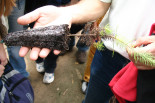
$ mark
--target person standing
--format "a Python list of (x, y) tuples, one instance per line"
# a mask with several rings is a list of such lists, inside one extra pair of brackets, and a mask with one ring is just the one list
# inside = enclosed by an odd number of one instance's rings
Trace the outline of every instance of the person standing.
[[(28, 77), (29, 75), (29, 74), (26, 70), (26, 64), (24, 58), (19, 56), (19, 51), (21, 47), (19, 46), (8, 46), (7, 49), (9, 57), (9, 60), (14, 69), (20, 72), (23, 76)], [(25, 5), (25, 1), (27, 0), (17, 0), (16, 3), (16, 7), (13, 7), (13, 9), (11, 13), (8, 17), (9, 30), (8, 31), (9, 33), (12, 32), (20, 31), (24, 29), (23, 25), (19, 25), (17, 22), (17, 18), (23, 15), (24, 15)]]

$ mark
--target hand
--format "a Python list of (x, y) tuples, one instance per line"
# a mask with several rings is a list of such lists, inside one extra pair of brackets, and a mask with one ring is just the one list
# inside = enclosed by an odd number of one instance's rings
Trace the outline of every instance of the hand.
[(4, 72), (4, 68), (5, 69), (3, 65), (0, 65), (0, 78)]
[(6, 54), (3, 44), (0, 44), (0, 65), (1, 65), (5, 66), (7, 63), (7, 61), (8, 63)]
[[(146, 36), (148, 37), (144, 37), (140, 38), (133, 43), (134, 44), (131, 44), (132, 47), (136, 47), (135, 48), (134, 50), (137, 52), (140, 52), (145, 53), (143, 52), (149, 53), (154, 56), (155, 56), (155, 36)], [(130, 60), (134, 62), (137, 68), (141, 70), (146, 70), (155, 69), (155, 67), (148, 66), (144, 64), (143, 64), (140, 62), (139, 61), (135, 62), (134, 58), (132, 54), (133, 54), (133, 51), (129, 48), (127, 48), (127, 51), (129, 55)], [(137, 47), (141, 46), (142, 45), (146, 45), (144, 47), (136, 48)]]
[[(45, 6), (40, 8), (39, 8), (19, 18), (18, 18), (17, 22), (22, 25), (25, 25), (31, 23), (35, 21), (34, 29), (35, 28), (42, 27), (51, 25), (68, 24), (69, 26), (71, 25), (71, 21), (72, 17), (68, 14), (61, 9), (63, 8), (58, 8), (54, 6)], [(48, 55), (51, 50), (46, 48), (41, 49), (37, 47), (33, 47), (30, 53), (30, 59), (35, 60), (40, 56), (40, 57), (44, 58)], [(27, 54), (30, 49), (31, 48), (26, 47), (22, 47), (19, 52), (19, 54), (22, 58), (23, 57)], [(57, 50), (54, 50), (54, 54), (57, 55), (61, 52)]]

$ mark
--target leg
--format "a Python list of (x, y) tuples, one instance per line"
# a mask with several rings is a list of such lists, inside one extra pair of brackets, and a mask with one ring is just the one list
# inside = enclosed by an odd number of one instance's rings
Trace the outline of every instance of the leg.
[(84, 76), (84, 80), (88, 82), (89, 82), (90, 76), (90, 70), (92, 61), (96, 50), (96, 48), (92, 45), (90, 48), (88, 55), (86, 66)]
[(45, 58), (44, 63), (45, 72), (43, 80), (44, 83), (50, 83), (54, 81), (54, 72), (56, 67), (56, 63), (58, 56), (59, 55), (54, 55), (52, 50), (49, 55)]
[(18, 53), (20, 48), (19, 46), (14, 46), (16, 47), (13, 46), (11, 46), (7, 48), (9, 57), (9, 60), (14, 69), (18, 70), (18, 71), (26, 77), (30, 76), (29, 75), (29, 74), (26, 70), (26, 66), (24, 58), (20, 57)]
[(41, 73), (45, 71), (44, 64), (44, 59), (40, 57), (37, 57), (39, 58), (35, 61), (36, 63), (36, 70)]
[[(86, 43), (86, 41), (84, 42), (82, 42), (82, 37), (80, 37), (76, 45), (76, 46), (78, 49), (76, 56), (77, 61), (81, 64), (85, 63), (86, 61), (86, 53), (87, 55), (86, 51), (90, 48), (89, 47)], [(84, 29), (81, 34), (88, 34), (90, 30), (90, 28), (84, 28)]]
[[(8, 51), (10, 63), (12, 64), (13, 68), (17, 70), (23, 74), (24, 76), (28, 77), (29, 73), (26, 71), (26, 67), (24, 58), (19, 56), (18, 52), (19, 52), (20, 47), (18, 46), (10, 46), (12, 47), (8, 47)], [(14, 7), (12, 12), (10, 16), (8, 18), (9, 27), (9, 31), (7, 32), (13, 32), (23, 30), (23, 26), (18, 24), (17, 21), (17, 19), (18, 17), (23, 15), (24, 14), (25, 4), (25, 0), (20, 0), (16, 2), (17, 6), (18, 7)]]
[(129, 62), (128, 60), (117, 53), (114, 53), (114, 55), (112, 58), (112, 51), (110, 51), (107, 49), (103, 50), (105, 51), (100, 51), (96, 50), (93, 61), (92, 60), (91, 69), (91, 73), (90, 80), (88, 85), (88, 89), (86, 95), (84, 103), (108, 103), (110, 98), (114, 95), (113, 94), (109, 86), (108, 85), (110, 81), (113, 77), (123, 66)]
[(41, 63), (45, 60), (43, 58), (39, 57), (38, 58), (36, 61), (36, 63)]
[[(90, 48), (84, 44), (80, 44), (79, 41), (76, 46), (77, 46), (78, 50), (76, 57), (77, 60), (80, 64), (85, 63), (86, 59), (86, 51)], [(77, 33), (84, 28), (85, 24), (78, 25), (74, 24), (71, 26), (70, 33), (72, 34), (76, 34)], [(75, 44), (75, 38), (73, 37), (71, 38), (70, 49), (72, 45), (73, 46), (75, 46), (71, 44)]]
[[(72, 24), (70, 31), (71, 34), (76, 34), (77, 33), (84, 28), (84, 24), (78, 25), (80, 24)], [(72, 50), (72, 48), (75, 44), (75, 37), (70, 37), (70, 39), (71, 39), (69, 43), (69, 46)]]
[(154, 81), (155, 77), (155, 70), (140, 70), (138, 71), (137, 86), (137, 103), (155, 103), (155, 79)]
[(93, 45), (91, 45), (88, 53), (88, 59), (87, 57), (86, 67), (84, 73), (84, 77), (82, 83), (82, 91), (85, 95), (87, 88), (90, 77), (90, 70), (92, 61), (95, 53), (96, 49)]
[(56, 63), (58, 56), (59, 55), (54, 55), (53, 51), (52, 50), (46, 58), (45, 57), (44, 64), (45, 72), (50, 73), (54, 73), (55, 69), (57, 64)]
[[(71, 34), (75, 34), (79, 32), (79, 31), (83, 29), (84, 25), (85, 24), (72, 24), (70, 31)], [(60, 55), (64, 55), (67, 51), (71, 51), (75, 44), (75, 37), (70, 37), (70, 41), (68, 42), (69, 48), (69, 50), (61, 51)]]

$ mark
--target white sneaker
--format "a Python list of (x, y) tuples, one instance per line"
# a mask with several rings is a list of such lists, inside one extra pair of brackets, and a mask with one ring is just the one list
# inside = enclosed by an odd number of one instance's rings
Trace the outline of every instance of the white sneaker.
[(54, 73), (45, 73), (43, 78), (43, 82), (46, 83), (52, 83), (54, 80)]
[(88, 82), (84, 81), (82, 83), (82, 91), (85, 95), (86, 93), (88, 85)]
[(44, 62), (40, 62), (42, 63), (36, 63), (36, 67), (37, 71), (41, 73), (45, 71), (44, 64)]

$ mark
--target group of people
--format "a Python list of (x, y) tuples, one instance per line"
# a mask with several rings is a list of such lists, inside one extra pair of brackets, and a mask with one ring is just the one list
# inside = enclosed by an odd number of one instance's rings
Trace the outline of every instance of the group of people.
[[(17, 0), (15, 3), (16, 5), (11, 12), (11, 13), (8, 17), (8, 21), (9, 27), (8, 32), (14, 32), (27, 29), (28, 27), (33, 28), (34, 24), (34, 22), (24, 26), (17, 23), (17, 18), (42, 6), (47, 5), (63, 6), (72, 4), (71, 3), (71, 0), (43, 0), (45, 1), (39, 0), (32, 0), (34, 1), (28, 0)], [(58, 57), (59, 57), (58, 55), (54, 55), (53, 52), (50, 52), (48, 56), (45, 58), (44, 59), (39, 57), (38, 58), (36, 61), (36, 70), (41, 73), (44, 72), (45, 72), (45, 74), (43, 78), (43, 82), (45, 83), (49, 83), (53, 82), (54, 78), (54, 72), (56, 68), (57, 63), (56, 62)], [(9, 57), (9, 60), (13, 67), (26, 77), (29, 77), (29, 73), (26, 70), (26, 64), (24, 58), (19, 56), (18, 51), (19, 53), (20, 46), (8, 46), (7, 49)], [(78, 43), (76, 45), (78, 49), (76, 57), (77, 57), (77, 61), (81, 64), (85, 62), (86, 60), (86, 52), (89, 48), (89, 47), (83, 44), (82, 45)], [(85, 23), (81, 24), (73, 24), (70, 30), (71, 35), (72, 34), (75, 34), (84, 28), (85, 24)], [(70, 52), (75, 44), (75, 39), (74, 37), (70, 37), (71, 40), (70, 41), (68, 45), (69, 45), (69, 50)], [(61, 55), (67, 52), (68, 51), (63, 51), (63, 53), (61, 53)], [(75, 2), (78, 2), (78, 0), (75, 0)]]
[[(120, 0), (81, 0), (76, 4), (68, 6), (61, 6), (59, 7), (51, 5), (40, 7), (31, 12), (24, 15), (18, 18), (17, 22), (21, 25), (26, 25), (34, 22), (33, 27), (35, 28), (40, 27), (44, 27), (50, 25), (68, 24), (71, 28), (73, 24), (82, 24), (91, 21), (96, 20), (101, 17), (105, 16), (102, 21), (101, 26), (109, 25), (111, 30), (117, 35), (127, 38), (131, 42), (130, 46), (135, 48), (140, 53), (149, 53), (155, 57), (155, 35), (154, 37), (155, 30), (150, 37), (149, 34), (151, 27), (155, 22), (155, 15), (152, 11), (155, 7), (154, 5), (155, 1), (153, 0), (147, 1), (149, 0), (126, 0), (128, 1)], [(155, 76), (155, 69), (154, 65), (152, 66), (146, 64), (139, 61), (139, 60), (135, 61), (135, 58), (139, 58), (132, 55), (134, 51), (132, 51), (129, 47), (125, 49), (118, 46), (116, 41), (110, 40), (101, 40), (105, 43), (103, 44), (105, 47), (103, 51), (96, 50), (91, 64), (91, 68), (89, 84), (87, 89), (85, 98), (82, 103), (108, 103), (111, 97), (114, 95), (112, 91), (109, 86), (109, 83), (114, 76), (126, 65), (131, 61), (132, 61), (138, 70), (137, 83), (137, 94), (136, 101), (130, 101), (126, 100), (127, 103), (155, 103), (155, 88), (154, 90), (155, 82), (154, 80)], [(30, 59), (35, 60), (39, 57), (43, 58), (47, 58), (51, 53), (58, 56), (61, 51), (55, 50), (52, 51), (46, 48), (41, 48), (35, 47), (31, 48), (25, 47), (21, 47), (19, 51), (19, 56), (24, 57), (30, 49)], [(1, 75), (7, 62), (4, 49), (2, 44), (0, 44), (0, 59), (1, 61), (0, 70)], [(115, 54), (112, 56), (113, 52)]]

